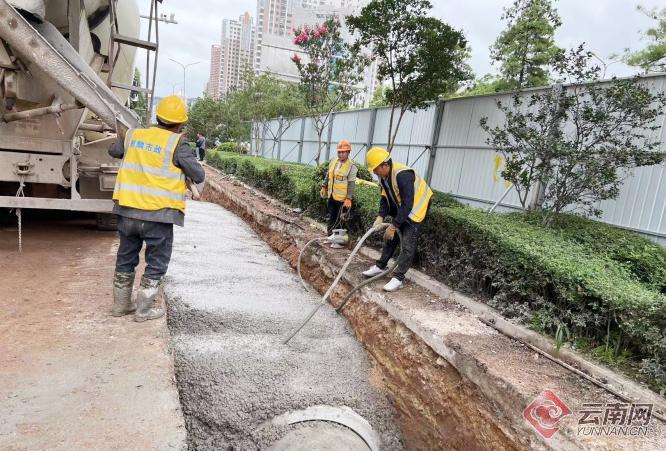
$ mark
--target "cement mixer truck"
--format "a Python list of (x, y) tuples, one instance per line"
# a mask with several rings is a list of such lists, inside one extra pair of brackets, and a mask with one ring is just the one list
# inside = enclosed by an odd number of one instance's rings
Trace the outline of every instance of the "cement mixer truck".
[(147, 49), (147, 69), (155, 71), (157, 56), (158, 0), (149, 0), (150, 8), (148, 41), (139, 39), (140, 17), (136, 0), (0, 0), (0, 146), (0, 208), (22, 209), (31, 208), (97, 212), (98, 228), (113, 228), (112, 203), (111, 199), (119, 162), (109, 157), (107, 151), (118, 127), (132, 128), (141, 124), (140, 118), (127, 108), (127, 101), (132, 92), (143, 92), (150, 106), (154, 84), (153, 71), (151, 88), (149, 71), (145, 87), (132, 86), (136, 48)]

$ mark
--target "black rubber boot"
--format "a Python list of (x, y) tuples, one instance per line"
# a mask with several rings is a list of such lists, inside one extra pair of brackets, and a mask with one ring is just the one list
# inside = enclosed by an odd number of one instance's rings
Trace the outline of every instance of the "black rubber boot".
[(133, 313), (137, 309), (131, 298), (132, 294), (133, 285), (135, 278), (135, 272), (127, 273), (119, 272), (115, 272), (114, 276), (113, 287), (114, 302), (111, 311), (111, 315), (115, 317), (119, 317)]
[(137, 308), (134, 317), (135, 321), (140, 322), (157, 319), (163, 316), (166, 312), (154, 301), (156, 300), (159, 288), (160, 280), (155, 280), (142, 277), (140, 287), (138, 291), (136, 300), (137, 304)]

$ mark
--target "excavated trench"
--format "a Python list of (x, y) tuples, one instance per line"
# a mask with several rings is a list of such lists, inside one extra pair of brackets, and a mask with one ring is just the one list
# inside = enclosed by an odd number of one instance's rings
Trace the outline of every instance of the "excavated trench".
[[(373, 290), (368, 288), (355, 295), (342, 312), (357, 339), (368, 352), (393, 405), (398, 413), (400, 427), (407, 449), (524, 449), (528, 447), (527, 439), (518, 440), (510, 425), (498, 417), (496, 410), (470, 381), (462, 377), (457, 370), (400, 322), (395, 320), (382, 308), (372, 301)], [(321, 232), (307, 229), (304, 223), (282, 211), (271, 208), (268, 202), (252, 199), (252, 195), (241, 189), (236, 193), (229, 192), (229, 186), (220, 189), (214, 185), (206, 194), (207, 200), (221, 205), (244, 219), (265, 242), (293, 268), (297, 265), (300, 245)], [(346, 253), (333, 254), (327, 250), (306, 257), (302, 263), (302, 275), (319, 293), (323, 293), (329, 286), (335, 273), (346, 257)], [(336, 306), (349, 292), (352, 286), (348, 278), (334, 290), (330, 302)], [(349, 273), (359, 274), (363, 267), (358, 264), (350, 266)], [(313, 334), (313, 325), (308, 325), (300, 334)], [(300, 236), (297, 243), (293, 236)], [(258, 207), (254, 201), (264, 204)]]
[[(203, 207), (188, 212), (188, 221), (210, 224), (178, 237), (170, 274), (179, 273), (166, 290), (178, 382), (191, 448), (272, 449), (446, 449), (663, 449), (664, 430), (657, 428), (644, 436), (584, 435), (576, 428), (586, 401), (614, 406), (620, 399), (535, 352), (521, 341), (508, 337), (479, 319), (471, 300), (418, 274), (398, 293), (383, 294), (380, 281), (357, 292), (339, 316), (333, 308), (364, 278), (359, 274), (372, 261), (358, 255), (325, 305), (287, 347), (280, 344), (320, 299), (319, 294), (305, 292), (293, 270), (305, 243), (323, 234), (321, 227), (258, 191), (211, 169)], [(326, 291), (348, 255), (347, 251), (314, 246), (302, 259), (302, 275), (320, 294)], [(546, 440), (523, 415), (545, 389), (556, 394), (573, 412), (557, 424), (558, 432)], [(196, 243), (198, 235), (206, 235), (206, 253), (226, 257), (226, 265), (220, 257), (197, 259)], [(242, 233), (228, 233), (240, 223), (244, 225)], [(349, 413), (352, 423), (335, 421)], [(248, 225), (257, 234), (248, 242)], [(312, 415), (308, 407), (326, 415)], [(340, 414), (335, 408), (351, 409)]]

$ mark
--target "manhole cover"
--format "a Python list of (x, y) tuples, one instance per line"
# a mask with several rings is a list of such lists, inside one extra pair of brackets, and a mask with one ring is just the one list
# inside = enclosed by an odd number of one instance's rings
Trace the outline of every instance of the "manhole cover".
[(303, 410), (287, 412), (265, 423), (262, 427), (299, 425), (303, 426), (289, 432), (268, 449), (275, 451), (295, 449), (304, 449), (322, 451), (332, 450), (367, 451), (378, 451), (380, 447), (380, 440), (378, 435), (372, 428), (369, 422), (348, 407), (336, 407), (323, 405), (309, 407)]
[(302, 423), (295, 425), (300, 427), (289, 432), (278, 441), (269, 447), (266, 451), (288, 451), (297, 450), (320, 451), (372, 451), (362, 438), (350, 429), (344, 426), (337, 425), (334, 423), (322, 421), (310, 421), (312, 422)]

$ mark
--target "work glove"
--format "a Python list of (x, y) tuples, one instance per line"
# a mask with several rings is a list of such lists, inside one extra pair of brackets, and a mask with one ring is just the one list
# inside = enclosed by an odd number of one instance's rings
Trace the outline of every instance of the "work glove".
[(381, 224), (383, 224), (384, 220), (385, 219), (380, 216), (377, 216), (373, 224), (373, 227), (375, 227)]
[(349, 209), (352, 207), (352, 200), (348, 198), (344, 200), (343, 207)]
[(324, 199), (326, 199), (328, 196), (327, 189), (324, 187), (323, 186), (320, 190), (320, 197)]
[(392, 224), (387, 227), (387, 228), (384, 234), (384, 240), (386, 241), (390, 241), (394, 239), (396, 228), (393, 224)]

